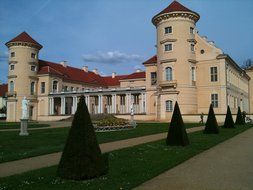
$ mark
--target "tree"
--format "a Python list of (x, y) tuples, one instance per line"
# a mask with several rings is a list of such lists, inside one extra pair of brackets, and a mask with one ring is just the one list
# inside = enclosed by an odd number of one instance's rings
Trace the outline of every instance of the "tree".
[(227, 112), (225, 120), (223, 127), (224, 128), (235, 128), (234, 122), (232, 116), (229, 105), (227, 108)]
[(205, 125), (205, 129), (204, 129), (203, 133), (208, 134), (218, 134), (219, 132), (217, 121), (215, 115), (212, 104), (210, 104), (210, 106), (208, 116), (207, 121)]
[(166, 142), (167, 145), (184, 146), (188, 145), (189, 143), (189, 141), (184, 124), (179, 107), (177, 101), (174, 108), (174, 110), (173, 114), (169, 128), (167, 137)]
[(245, 123), (245, 119), (243, 117), (240, 107), (238, 107), (238, 110), (235, 124), (238, 125), (244, 125)]
[(85, 101), (84, 96), (81, 96), (80, 100), (78, 104), (77, 110), (74, 116), (72, 124), (62, 155), (58, 168), (57, 173), (58, 176), (64, 179), (81, 180), (94, 178), (102, 175), (108, 172), (108, 162), (107, 155), (102, 155), (97, 141), (96, 136)]

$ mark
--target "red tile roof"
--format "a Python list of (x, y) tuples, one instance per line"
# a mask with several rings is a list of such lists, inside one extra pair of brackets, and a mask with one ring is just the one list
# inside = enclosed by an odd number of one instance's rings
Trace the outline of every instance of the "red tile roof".
[(190, 12), (195, 14), (199, 16), (199, 14), (189, 9), (181, 4), (177, 1), (173, 1), (171, 4), (162, 11), (156, 15), (153, 17), (155, 17), (162, 14), (166, 13), (175, 12), (179, 12), (177, 11), (182, 12), (180, 11), (185, 12)]
[(131, 74), (124, 78), (123, 79), (123, 80), (128, 79), (134, 79), (145, 78), (146, 77), (146, 73), (144, 71), (142, 72), (136, 72)]
[(0, 86), (0, 97), (4, 97), (6, 93), (8, 90), (8, 84), (3, 84), (1, 85)]
[(147, 60), (148, 61), (143, 62), (143, 64), (148, 64), (157, 63), (157, 55), (154, 55), (154, 56)]
[(6, 45), (11, 42), (27, 42), (37, 45), (39, 48), (40, 50), (43, 46), (36, 41), (28, 34), (24, 31), (25, 32), (23, 32), (11, 40), (6, 43)]
[(107, 86), (119, 86), (120, 84), (119, 80), (123, 79), (124, 78), (128, 76), (126, 75), (117, 75), (119, 76), (115, 76), (113, 79), (112, 76), (107, 76), (103, 77), (105, 82), (106, 82)]
[(68, 66), (64, 67), (64, 66), (58, 63), (55, 63), (47, 61), (39, 60), (39, 65), (38, 74), (49, 74), (58, 76), (62, 78), (63, 80), (68, 81), (78, 82), (82, 83), (86, 83), (98, 86), (105, 87), (115, 86), (119, 86), (120, 84), (119, 80), (125, 79), (144, 78), (145, 78), (145, 72), (135, 73), (134, 73), (130, 75), (119, 75), (112, 78), (112, 76), (102, 76), (98, 75), (93, 72), (90, 71), (86, 72), (84, 70)]

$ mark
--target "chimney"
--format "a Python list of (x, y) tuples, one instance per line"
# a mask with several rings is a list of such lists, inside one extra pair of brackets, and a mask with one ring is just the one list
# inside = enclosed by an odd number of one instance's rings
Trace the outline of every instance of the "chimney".
[(67, 61), (63, 61), (59, 63), (64, 67), (67, 67), (68, 64)]
[(136, 69), (135, 73), (136, 72), (137, 73), (141, 72), (141, 69)]
[(112, 78), (115, 78), (116, 74), (116, 72), (113, 72), (112, 74)]
[(88, 72), (88, 66), (83, 66), (82, 69), (83, 71)]
[(207, 40), (207, 36), (202, 36), (202, 37), (206, 42)]
[(95, 69), (93, 69), (93, 72), (98, 75), (99, 75), (98, 71), (95, 67)]

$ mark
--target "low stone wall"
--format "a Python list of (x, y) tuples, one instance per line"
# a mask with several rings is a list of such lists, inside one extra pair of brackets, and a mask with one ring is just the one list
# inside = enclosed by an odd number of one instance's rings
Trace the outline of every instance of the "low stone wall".
[[(155, 115), (151, 115), (139, 114), (141, 115), (136, 114), (135, 116), (134, 114), (134, 120), (141, 121), (154, 121), (156, 116)], [(131, 115), (114, 115), (118, 118), (120, 118), (124, 119), (129, 120), (131, 119)]]

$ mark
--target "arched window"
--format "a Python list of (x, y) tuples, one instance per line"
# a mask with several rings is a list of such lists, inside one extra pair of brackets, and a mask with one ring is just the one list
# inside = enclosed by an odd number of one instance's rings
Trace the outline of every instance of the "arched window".
[(171, 100), (167, 100), (166, 103), (166, 112), (172, 112), (173, 110), (173, 102)]
[(30, 91), (32, 96), (33, 95), (35, 94), (35, 82), (31, 82)]
[(53, 92), (57, 92), (58, 90), (58, 81), (54, 80), (53, 83), (53, 90), (52, 88)]
[(172, 79), (172, 68), (171, 67), (167, 67), (165, 70), (166, 77), (166, 81), (171, 81)]
[(10, 92), (14, 92), (14, 82), (12, 81), (10, 81), (10, 85), (9, 90)]

